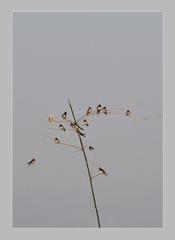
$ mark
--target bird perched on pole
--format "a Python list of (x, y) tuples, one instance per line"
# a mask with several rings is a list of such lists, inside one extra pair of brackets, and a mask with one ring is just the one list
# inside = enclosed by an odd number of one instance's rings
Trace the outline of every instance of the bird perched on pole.
[(83, 128), (79, 126), (75, 121), (74, 123), (72, 122), (71, 121), (70, 126), (76, 130), (85, 130)]
[(81, 136), (86, 137), (86, 134), (82, 133), (81, 131), (77, 129), (76, 132)]
[(72, 128), (74, 128), (77, 133), (82, 136), (85, 137), (86, 135), (79, 130), (84, 130), (84, 129), (80, 127), (77, 123), (72, 123), (70, 124)]

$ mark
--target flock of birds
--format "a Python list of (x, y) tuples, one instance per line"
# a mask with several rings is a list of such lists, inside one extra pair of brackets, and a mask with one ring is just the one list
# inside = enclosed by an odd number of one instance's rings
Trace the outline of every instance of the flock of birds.
[[(104, 114), (106, 115), (111, 113), (111, 110), (106, 107), (99, 104), (94, 110), (92, 107), (88, 107), (87, 111), (86, 109), (86, 114), (79, 118), (76, 122), (68, 119), (68, 115), (67, 112), (64, 112), (61, 116), (62, 120), (57, 120), (54, 115), (49, 115), (48, 118), (48, 123), (52, 123), (53, 124), (58, 123), (58, 129), (66, 133), (69, 130), (66, 125), (68, 124), (71, 129), (72, 130), (77, 133), (80, 137), (86, 137), (86, 134), (82, 131), (84, 131), (84, 127), (83, 129), (82, 125), (89, 127), (89, 123), (87, 119), (87, 117), (94, 115)], [(66, 145), (66, 146), (78, 148), (80, 151), (81, 149), (82, 148), (72, 145), (61, 142), (56, 136), (53, 143), (58, 144)], [(107, 176), (108, 175), (106, 171), (103, 168), (99, 167), (98, 170), (98, 174), (97, 174), (91, 177), (93, 178), (101, 174), (105, 176)], [(26, 164), (29, 166), (33, 165), (36, 163), (36, 159), (34, 158)], [(127, 117), (131, 115), (131, 111), (129, 110), (128, 109), (125, 113), (125, 114)], [(94, 149), (94, 147), (92, 146), (88, 146), (89, 151), (93, 151)]]

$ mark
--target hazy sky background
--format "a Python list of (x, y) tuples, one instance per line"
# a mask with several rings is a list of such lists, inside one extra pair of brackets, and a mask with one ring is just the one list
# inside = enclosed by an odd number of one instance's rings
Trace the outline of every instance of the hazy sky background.
[[(50, 113), (60, 117), (65, 110), (70, 113), (67, 99), (70, 99), (77, 116), (83, 115), (88, 106), (95, 106), (100, 103), (110, 107), (123, 107), (123, 112), (129, 108), (133, 111), (134, 117), (130, 119), (123, 116), (112, 115), (95, 117), (90, 123), (86, 143), (95, 146), (96, 167), (101, 166), (109, 173), (108, 177), (103, 176), (93, 179), (102, 227), (161, 227), (162, 223), (162, 117), (158, 116), (162, 114), (162, 13), (15, 13), (13, 19), (13, 55), (14, 141), (13, 174), (13, 226), (18, 227), (97, 227), (96, 218), (85, 163), (81, 152), (75, 153), (70, 149), (49, 143), (51, 137), (58, 137), (66, 142), (78, 143), (77, 139), (70, 132), (66, 138), (63, 133), (48, 129), (47, 118)], [(25, 164), (35, 156), (37, 160), (36, 165), (29, 167)], [(88, 157), (91, 165), (94, 155), (88, 152)], [(143, 122), (142, 117), (151, 117)], [(41, 148), (38, 144), (43, 141)]]

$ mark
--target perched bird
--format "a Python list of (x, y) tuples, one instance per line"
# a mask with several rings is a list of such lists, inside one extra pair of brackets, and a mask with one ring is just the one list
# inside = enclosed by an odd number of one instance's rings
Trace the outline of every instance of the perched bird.
[(32, 160), (27, 163), (29, 167), (31, 164), (33, 165), (34, 163), (35, 165), (36, 159), (33, 158)]
[(80, 135), (84, 137), (86, 137), (86, 134), (82, 133), (81, 131), (77, 129), (76, 132)]
[(59, 127), (59, 129), (64, 131), (65, 133), (66, 131), (66, 130), (62, 124), (60, 124)]
[(100, 103), (97, 107), (97, 114), (99, 114), (101, 112), (102, 108), (101, 104)]
[(90, 146), (89, 145), (89, 150), (92, 151), (94, 150), (94, 147)]
[(83, 130), (84, 130), (84, 129), (80, 127), (77, 123), (71, 123), (70, 126), (75, 129), (76, 132), (80, 135), (84, 137), (87, 136), (85, 134), (80, 131), (80, 129)]
[(83, 121), (83, 123), (84, 125), (89, 126), (89, 124), (85, 118)]
[(131, 111), (129, 110), (126, 111), (126, 116), (130, 116), (131, 115)]
[(100, 174), (102, 174), (106, 176), (108, 175), (105, 170), (100, 167), (99, 166), (99, 170)]
[(51, 123), (55, 123), (55, 121), (56, 121), (54, 116), (53, 115), (49, 115), (48, 118), (48, 122)]
[(64, 112), (62, 115), (62, 119), (65, 120), (67, 116), (67, 112)]
[(105, 106), (102, 108), (102, 112), (107, 115), (107, 108)]
[(74, 122), (73, 124), (71, 121), (70, 125), (71, 127), (77, 130), (85, 130), (83, 128), (78, 125), (78, 124)]
[(58, 138), (55, 138), (54, 140), (55, 144), (59, 144), (60, 142)]
[(84, 129), (75, 122), (74, 124), (75, 128), (79, 129), (84, 131)]
[(92, 108), (90, 106), (87, 110), (86, 115), (88, 115), (92, 113)]

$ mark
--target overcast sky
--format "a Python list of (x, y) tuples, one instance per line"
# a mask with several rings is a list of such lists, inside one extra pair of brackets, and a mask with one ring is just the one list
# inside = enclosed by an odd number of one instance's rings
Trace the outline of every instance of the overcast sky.
[[(93, 180), (102, 227), (161, 227), (162, 223), (162, 13), (15, 13), (13, 19), (13, 64), (14, 142), (13, 165), (13, 226), (18, 227), (97, 227), (96, 219), (85, 162), (82, 153), (59, 145), (51, 144), (51, 138), (58, 137), (67, 143), (79, 144), (77, 137), (70, 132), (66, 134), (48, 129), (47, 118), (50, 113), (60, 117), (65, 110), (71, 118), (71, 114), (67, 103), (70, 98), (77, 117), (85, 113), (88, 106), (96, 106), (100, 103), (111, 108), (121, 108), (120, 112), (129, 109), (133, 112), (133, 118), (128, 118), (121, 115), (104, 115), (93, 118), (86, 132), (85, 145), (91, 145), (95, 147), (95, 153), (87, 152), (90, 166), (95, 157), (95, 172), (100, 165), (108, 172), (108, 176), (99, 176)], [(30, 167), (26, 165), (34, 156), (37, 160), (36, 164)], [(147, 121), (142, 119), (148, 117)]]

